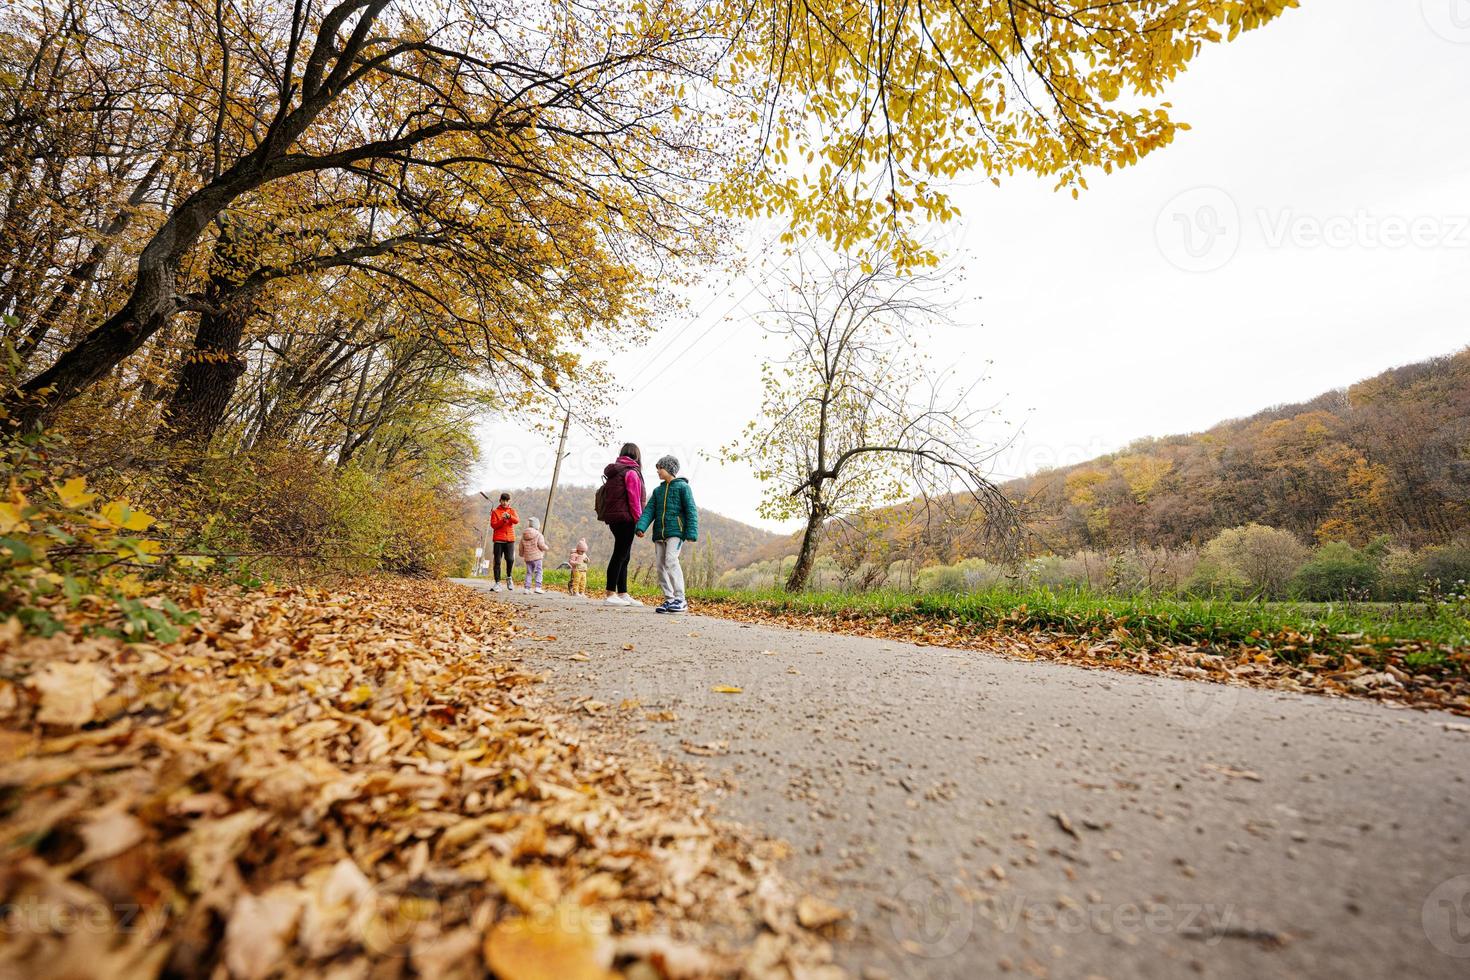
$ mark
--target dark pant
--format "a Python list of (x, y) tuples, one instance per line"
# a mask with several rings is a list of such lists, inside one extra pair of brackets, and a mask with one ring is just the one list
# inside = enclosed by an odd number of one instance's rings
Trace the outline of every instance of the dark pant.
[(493, 546), (493, 556), (494, 578), (498, 584), (501, 579), (500, 567), (502, 558), (504, 558), (507, 580), (513, 579), (514, 541), (494, 541)]
[(607, 569), (607, 590), (612, 593), (626, 593), (628, 589), (627, 577), (635, 531), (635, 522), (611, 522), (609, 526), (614, 538), (614, 545)]

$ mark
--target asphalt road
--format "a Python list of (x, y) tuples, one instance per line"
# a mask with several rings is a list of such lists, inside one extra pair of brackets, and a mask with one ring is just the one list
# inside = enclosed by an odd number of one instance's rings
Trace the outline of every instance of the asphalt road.
[[(603, 701), (596, 718), (633, 720), (637, 734), (731, 778), (719, 812), (791, 842), (794, 873), (853, 913), (852, 935), (840, 955), (855, 975), (873, 977), (1470, 977), (1470, 734), (1461, 718), (1373, 704), (1007, 659), (999, 656), (759, 626), (519, 592), (491, 597), (520, 605), (527, 663), (546, 670), (557, 697)], [(677, 721), (645, 720), (645, 714), (672, 711)], [(618, 711), (625, 698), (642, 707)]]

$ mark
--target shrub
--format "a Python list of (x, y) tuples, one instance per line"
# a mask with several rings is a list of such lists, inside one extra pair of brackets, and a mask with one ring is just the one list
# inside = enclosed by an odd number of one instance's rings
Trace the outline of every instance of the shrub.
[(1376, 592), (1381, 570), (1373, 557), (1344, 541), (1331, 541), (1319, 547), (1311, 559), (1297, 571), (1294, 584), (1296, 593), (1300, 598), (1316, 601), (1328, 601), (1369, 597)]
[(1196, 587), (1202, 582), (1219, 588), (1218, 594), (1247, 594), (1262, 598), (1277, 597), (1285, 594), (1288, 585), (1309, 556), (1309, 550), (1290, 532), (1254, 523), (1222, 531), (1206, 544), (1201, 555), (1201, 567), (1195, 578)]
[(1424, 584), (1439, 593), (1452, 592), (1463, 593), (1470, 580), (1470, 543), (1458, 542), (1452, 544), (1425, 549), (1422, 555), (1422, 579)]
[(957, 594), (969, 591), (968, 583), (963, 569), (955, 565), (940, 565), (924, 568), (917, 574), (916, 586), (920, 592), (933, 593), (948, 593)]
[(1202, 555), (1184, 586), (1184, 591), (1191, 596), (1233, 599), (1244, 597), (1250, 593), (1250, 583), (1228, 563), (1208, 555)]
[(1098, 556), (1092, 552), (1083, 552), (1071, 557), (1049, 555), (1031, 559), (1023, 566), (1022, 577), (1027, 587), (1060, 590), (1083, 588), (1090, 586), (1093, 577), (1091, 567), (1094, 563), (1098, 564), (1097, 575), (1101, 578), (1104, 574), (1105, 563), (1098, 562)]
[(1378, 598), (1388, 601), (1410, 601), (1417, 598), (1424, 581), (1422, 556), (1411, 549), (1402, 547), (1390, 547), (1381, 559), (1378, 589)]
[(190, 618), (168, 599), (143, 597), (158, 590), (149, 577), (167, 558), (180, 568), (206, 567), (208, 560), (183, 555), (168, 557), (157, 520), (122, 498), (108, 499), (90, 490), (84, 477), (68, 475), (67, 466), (51, 457), (47, 439), (10, 438), (0, 445), (0, 458), (11, 479), (0, 495), (0, 620), (14, 616), (25, 629), (49, 636), (62, 628), (62, 619), (75, 614), (90, 628), (114, 633), (132, 641), (152, 637), (168, 642), (178, 637), (177, 624)]

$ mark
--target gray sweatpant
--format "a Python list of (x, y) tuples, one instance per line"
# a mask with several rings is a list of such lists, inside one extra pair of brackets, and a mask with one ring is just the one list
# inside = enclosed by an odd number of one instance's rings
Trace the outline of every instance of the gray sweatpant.
[(660, 587), (666, 600), (685, 602), (685, 588), (684, 575), (679, 560), (683, 540), (678, 537), (670, 537), (665, 539), (655, 542), (656, 562)]

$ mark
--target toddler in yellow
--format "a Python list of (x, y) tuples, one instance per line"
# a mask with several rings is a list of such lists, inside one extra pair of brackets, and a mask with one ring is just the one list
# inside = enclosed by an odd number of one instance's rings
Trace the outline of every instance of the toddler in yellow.
[(586, 589), (587, 569), (589, 561), (587, 543), (585, 538), (579, 539), (569, 558), (570, 574), (570, 594), (576, 596), (586, 596)]

